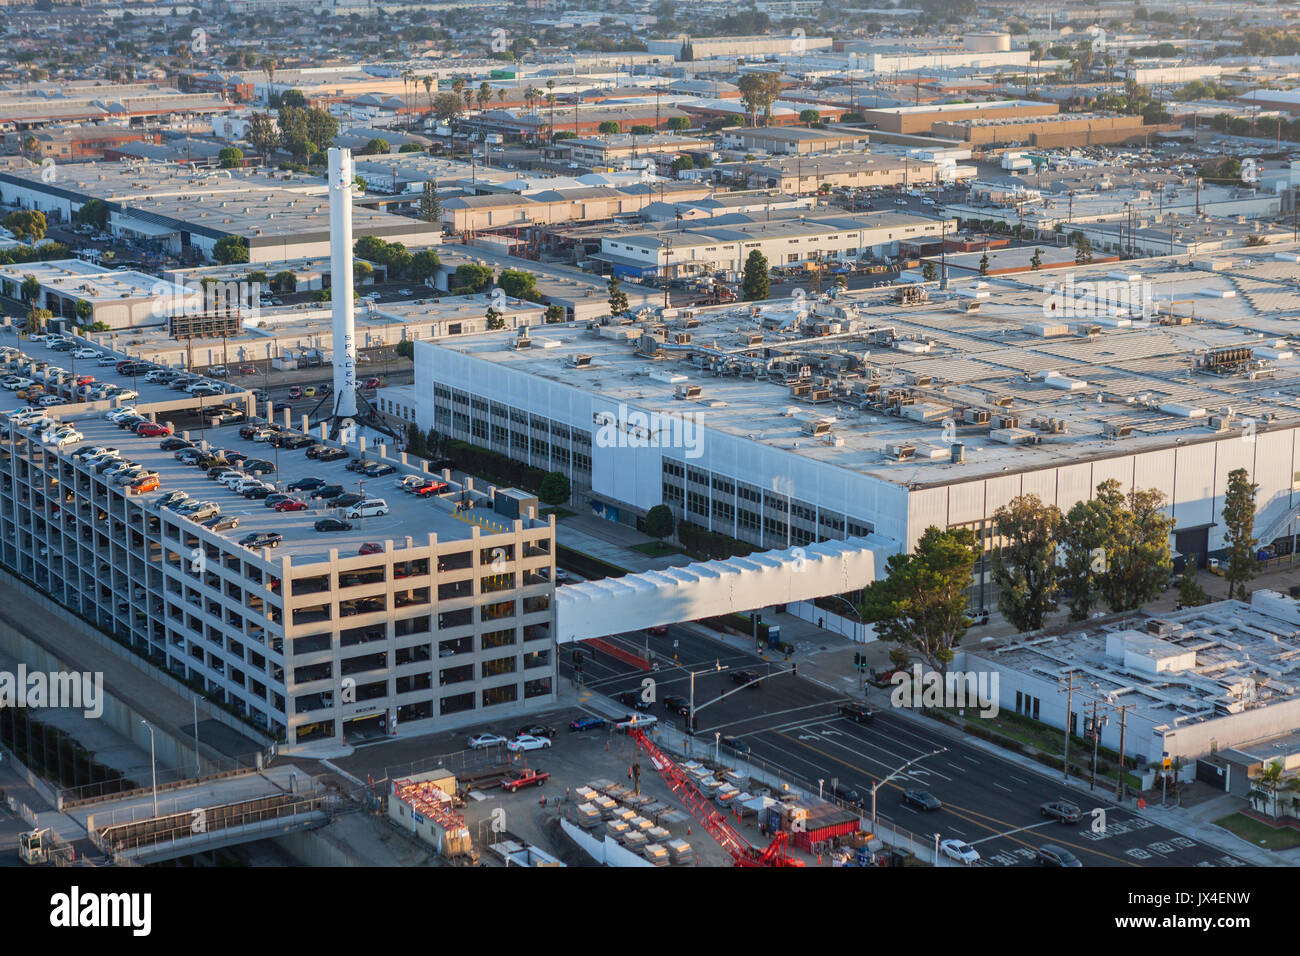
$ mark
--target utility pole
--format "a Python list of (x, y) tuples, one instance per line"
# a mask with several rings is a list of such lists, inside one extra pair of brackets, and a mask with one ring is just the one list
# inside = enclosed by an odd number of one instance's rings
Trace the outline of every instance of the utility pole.
[(1119, 764), (1117, 791), (1117, 798), (1122, 804), (1126, 795), (1125, 766), (1125, 739), (1127, 711), (1136, 705), (1127, 704), (1119, 707), (1120, 717), (1120, 731)]
[(1072, 669), (1066, 673), (1067, 686), (1065, 688), (1067, 695), (1067, 705), (1065, 718), (1064, 749), (1063, 771), (1065, 780), (1068, 781), (1069, 774), (1068, 765), (1070, 736), (1072, 719), (1072, 700), (1073, 692), (1077, 686), (1075, 682), (1077, 675), (1076, 670)]
[(1093, 742), (1093, 746), (1092, 761), (1090, 775), (1090, 790), (1095, 789), (1095, 781), (1098, 747), (1100, 735), (1100, 726), (1098, 720), (1098, 701), (1094, 699), (1093, 704), (1093, 712), (1091, 726), (1091, 731)]

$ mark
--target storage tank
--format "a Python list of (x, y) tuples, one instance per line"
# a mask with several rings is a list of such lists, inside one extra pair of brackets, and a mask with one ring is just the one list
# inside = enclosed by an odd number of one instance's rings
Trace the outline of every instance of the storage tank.
[(1009, 33), (994, 31), (966, 33), (963, 37), (963, 46), (966, 50), (976, 52), (1002, 52), (1011, 50), (1011, 39)]

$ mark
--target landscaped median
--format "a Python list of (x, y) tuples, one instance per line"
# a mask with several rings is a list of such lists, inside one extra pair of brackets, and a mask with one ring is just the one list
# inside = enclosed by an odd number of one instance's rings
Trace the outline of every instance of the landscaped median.
[(1213, 821), (1215, 825), (1254, 845), (1273, 851), (1292, 849), (1300, 846), (1300, 826), (1285, 824), (1275, 825), (1254, 815), (1248, 815), (1244, 812), (1238, 812)]

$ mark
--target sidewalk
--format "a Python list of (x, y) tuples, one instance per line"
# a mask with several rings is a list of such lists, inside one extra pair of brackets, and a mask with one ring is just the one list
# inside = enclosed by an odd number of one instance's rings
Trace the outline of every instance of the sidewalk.
[(581, 514), (557, 520), (556, 529), (557, 539), (560, 544), (636, 573), (692, 564), (694, 560), (686, 554), (675, 553), (656, 558), (631, 549), (637, 545), (654, 543), (656, 539), (625, 525), (594, 516)]

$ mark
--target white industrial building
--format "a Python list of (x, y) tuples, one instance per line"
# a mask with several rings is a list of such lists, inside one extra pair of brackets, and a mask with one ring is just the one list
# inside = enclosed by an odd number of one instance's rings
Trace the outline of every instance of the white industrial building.
[[(1066, 511), (1106, 480), (1163, 491), (1175, 521), (1174, 547), (1183, 554), (1212, 555), (1225, 546), (1220, 512), (1229, 471), (1244, 467), (1259, 486), (1256, 535), (1289, 552), (1300, 506), (1300, 366), (1288, 338), (1300, 306), (1293, 261), (1271, 255), (1256, 262), (1211, 258), (1190, 269), (1163, 262), (1147, 274), (1081, 268), (1068, 295), (1060, 292), (1060, 272), (954, 285), (949, 291), (875, 290), (818, 301), (801, 314), (798, 301), (711, 309), (619, 324), (533, 329), (524, 348), (510, 333), (416, 345), (416, 408), (419, 425), (570, 476), (578, 499), (609, 519), (635, 524), (654, 506), (665, 502), (683, 520), (771, 549), (876, 533), (909, 550), (928, 526), (969, 527), (989, 545), (993, 512), (1018, 495), (1032, 493)], [(980, 605), (992, 600), (988, 579), (981, 571), (973, 598)]]
[[(1086, 737), (1091, 727), (1095, 704), (1101, 746), (1119, 752), (1121, 730), (1125, 755), (1138, 757), (1141, 765), (1160, 762), (1165, 754), (1185, 762), (1249, 742), (1288, 733), (1300, 725), (1300, 603), (1268, 589), (1253, 592), (1250, 602), (1224, 601), (1153, 618), (1126, 619), (1093, 629), (995, 640), (959, 649), (954, 669), (967, 673), (997, 673), (998, 707), (1064, 729), (1068, 699), (1070, 732)], [(1067, 697), (1065, 690), (1073, 673), (1074, 692)]]

